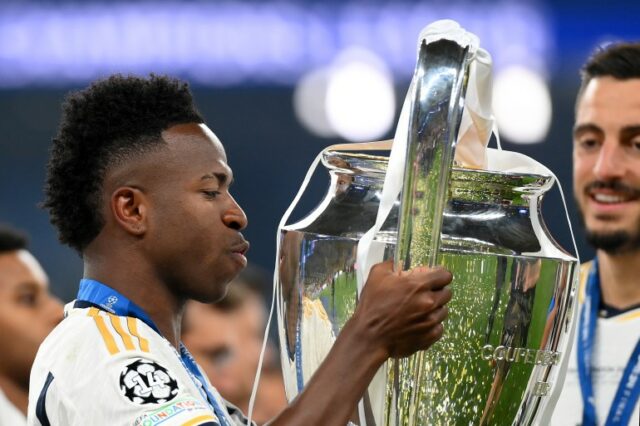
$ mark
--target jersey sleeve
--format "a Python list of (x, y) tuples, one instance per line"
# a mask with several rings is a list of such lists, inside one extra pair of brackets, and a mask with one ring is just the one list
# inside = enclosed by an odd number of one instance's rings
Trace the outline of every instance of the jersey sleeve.
[(203, 425), (211, 426), (220, 424), (212, 409), (201, 395), (177, 357), (167, 349), (168, 342), (145, 333), (139, 323), (98, 311), (95, 317), (75, 319), (68, 324), (64, 336), (46, 343), (37, 356), (32, 373), (28, 424), (37, 426), (60, 425), (68, 426), (91, 425), (99, 426), (126, 425), (144, 426)]

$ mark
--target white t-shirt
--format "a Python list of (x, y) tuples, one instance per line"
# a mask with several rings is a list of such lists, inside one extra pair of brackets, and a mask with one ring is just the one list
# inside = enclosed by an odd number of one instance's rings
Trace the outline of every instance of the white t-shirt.
[(0, 388), (0, 426), (22, 426), (26, 425), (26, 419), (22, 412), (15, 407), (7, 398), (4, 394)]
[[(603, 425), (606, 419), (627, 363), (640, 337), (640, 307), (608, 318), (598, 317), (592, 357), (592, 375), (595, 404), (599, 424)], [(574, 343), (563, 389), (552, 417), (552, 424), (559, 426), (573, 426), (582, 424), (583, 405), (577, 367), (577, 332)], [(581, 282), (578, 297), (581, 309), (584, 299), (586, 277), (590, 264), (585, 264), (581, 269)], [(640, 425), (640, 403), (637, 402), (630, 420), (629, 425)]]
[[(77, 425), (133, 425), (138, 426), (167, 425), (220, 425), (219, 421), (197, 382), (182, 362), (177, 351), (170, 343), (144, 322), (136, 318), (115, 315), (94, 307), (73, 308), (73, 302), (65, 307), (66, 317), (53, 331), (40, 347), (31, 371), (28, 417), (28, 425), (46, 424), (70, 426)], [(224, 401), (207, 380), (207, 385), (225, 414), (227, 423), (231, 425), (246, 424), (246, 420), (236, 408)]]

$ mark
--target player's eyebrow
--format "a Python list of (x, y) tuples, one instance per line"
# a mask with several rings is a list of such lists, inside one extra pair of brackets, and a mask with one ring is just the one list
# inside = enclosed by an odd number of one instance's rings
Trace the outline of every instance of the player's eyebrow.
[(231, 177), (231, 179), (227, 173), (219, 172), (212, 172), (201, 177), (201, 181), (209, 180), (213, 180), (217, 181), (220, 185), (224, 185), (226, 182), (230, 186), (233, 182), (233, 177)]
[(602, 134), (603, 130), (598, 126), (594, 124), (590, 123), (584, 123), (586, 124), (581, 124), (575, 127), (574, 126), (573, 134), (574, 138), (588, 132), (592, 132)]

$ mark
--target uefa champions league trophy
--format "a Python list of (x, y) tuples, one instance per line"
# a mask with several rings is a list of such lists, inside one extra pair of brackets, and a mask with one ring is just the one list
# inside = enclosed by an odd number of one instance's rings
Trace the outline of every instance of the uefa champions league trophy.
[(428, 350), (404, 359), (388, 361), (378, 372), (350, 422), (359, 425), (476, 425), (544, 424), (549, 416), (562, 383), (572, 331), (577, 260), (558, 246), (549, 234), (540, 215), (542, 197), (555, 183), (551, 173), (507, 172), (509, 163), (534, 161), (518, 154), (492, 150), (487, 169), (454, 168), (454, 158), (474, 51), (471, 45), (453, 37), (424, 37), (419, 42), (418, 61), (409, 94), (402, 193), (381, 220), (379, 212), (385, 188), (385, 175), (392, 166), (390, 158), (366, 153), (390, 148), (388, 143), (353, 144), (327, 148), (319, 158), (330, 174), (329, 191), (318, 207), (297, 223), (287, 224), (287, 213), (280, 226), (276, 281), (281, 354), (287, 397), (291, 400), (298, 394), (327, 354), (340, 330), (354, 312), (359, 292), (358, 274), (364, 273), (361, 238), (368, 232), (373, 234), (370, 249), (378, 253), (379, 260), (395, 258), (396, 268), (407, 269), (419, 265), (443, 265), (453, 272), (452, 294), (443, 338)]

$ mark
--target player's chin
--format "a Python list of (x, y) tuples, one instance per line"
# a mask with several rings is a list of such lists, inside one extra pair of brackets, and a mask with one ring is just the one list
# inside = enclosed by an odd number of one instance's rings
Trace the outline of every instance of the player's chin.
[(200, 291), (192, 293), (189, 298), (196, 301), (203, 303), (213, 303), (217, 302), (221, 300), (226, 296), (227, 292), (227, 286), (222, 287), (224, 288), (218, 289), (214, 291)]
[(216, 278), (199, 287), (199, 291), (194, 292), (191, 296), (191, 298), (202, 303), (213, 303), (223, 299), (226, 295), (231, 281), (237, 276), (238, 272), (234, 272), (220, 276), (216, 276)]

